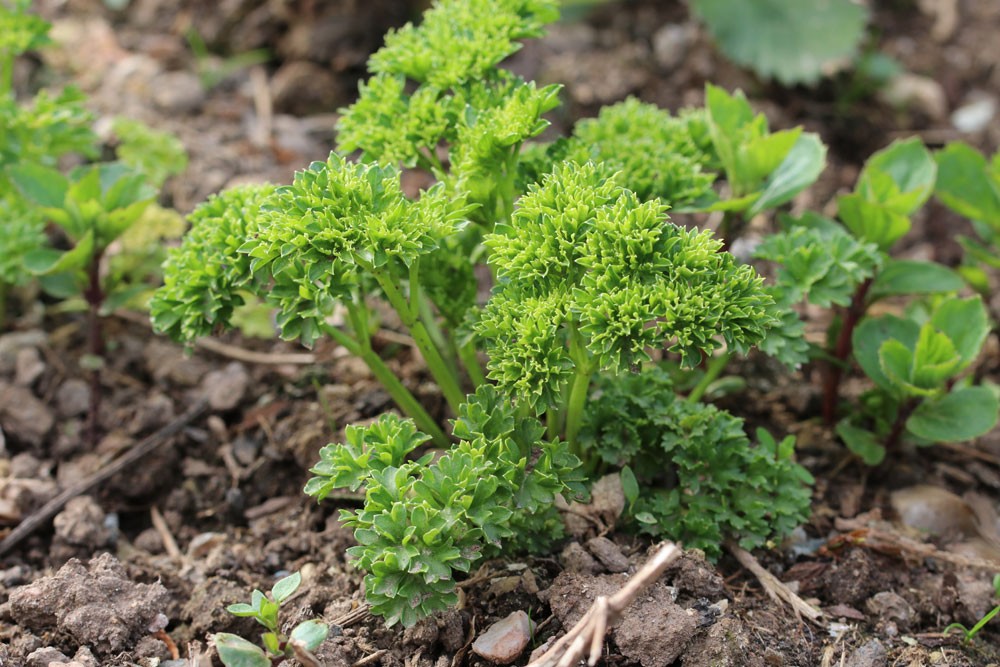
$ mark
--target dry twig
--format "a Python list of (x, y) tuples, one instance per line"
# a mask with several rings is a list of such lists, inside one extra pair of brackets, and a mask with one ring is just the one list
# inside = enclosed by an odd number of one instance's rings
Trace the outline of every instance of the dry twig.
[(0, 544), (0, 556), (8, 551), (57, 513), (72, 499), (89, 491), (94, 487), (132, 465), (148, 457), (152, 452), (202, 414), (208, 407), (207, 401), (201, 399), (184, 413), (162, 428), (135, 445), (126, 453), (79, 482), (68, 488), (23, 520)]
[(611, 596), (599, 596), (588, 611), (573, 628), (538, 659), (530, 663), (528, 667), (572, 667), (587, 655), (588, 665), (593, 667), (600, 658), (606, 631), (620, 619), (622, 613), (642, 590), (656, 581), (666, 568), (681, 556), (681, 549), (671, 543), (665, 543), (657, 552), (618, 592)]
[(813, 607), (804, 601), (787, 586), (759, 564), (754, 556), (734, 543), (727, 543), (726, 548), (738, 561), (758, 579), (765, 591), (775, 602), (788, 604), (798, 616), (803, 617), (814, 623), (819, 623), (819, 619), (823, 617), (823, 612)]

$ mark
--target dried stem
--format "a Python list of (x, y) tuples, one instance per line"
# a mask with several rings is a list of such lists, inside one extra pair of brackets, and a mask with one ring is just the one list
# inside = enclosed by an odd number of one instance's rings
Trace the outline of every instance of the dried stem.
[(599, 596), (588, 611), (572, 629), (536, 660), (527, 667), (570, 667), (577, 664), (586, 654), (589, 667), (596, 665), (601, 656), (605, 634), (619, 619), (622, 613), (643, 590), (657, 580), (660, 576), (682, 553), (681, 549), (672, 543), (664, 543), (657, 552), (618, 592), (611, 596)]

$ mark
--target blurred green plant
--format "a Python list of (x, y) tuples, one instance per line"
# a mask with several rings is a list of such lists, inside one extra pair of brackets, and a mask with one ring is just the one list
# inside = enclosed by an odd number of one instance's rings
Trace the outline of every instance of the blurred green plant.
[(749, 67), (762, 77), (775, 79), (783, 85), (814, 84), (822, 77), (831, 73), (831, 68), (842, 62), (853, 60), (864, 34), (869, 12), (862, 3), (850, 0), (690, 0), (691, 8), (704, 22), (723, 53), (737, 64)]

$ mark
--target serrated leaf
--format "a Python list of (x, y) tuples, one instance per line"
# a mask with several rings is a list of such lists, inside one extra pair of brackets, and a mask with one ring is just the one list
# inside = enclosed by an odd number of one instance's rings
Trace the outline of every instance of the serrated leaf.
[(271, 594), (273, 598), (279, 605), (296, 591), (301, 583), (302, 577), (300, 572), (296, 572), (281, 579), (274, 584), (271, 590)]
[(882, 204), (866, 200), (861, 194), (853, 193), (838, 197), (837, 202), (839, 218), (852, 233), (859, 238), (874, 243), (884, 250), (888, 248), (910, 230), (911, 223), (908, 217), (890, 210)]
[(982, 435), (989, 431), (997, 424), (999, 406), (996, 395), (988, 388), (978, 386), (958, 389), (936, 400), (922, 402), (906, 422), (906, 429), (918, 437), (934, 442), (956, 442), (968, 440)]
[(692, 8), (704, 21), (726, 55), (739, 64), (751, 67), (761, 76), (774, 78), (786, 85), (798, 83), (816, 83), (831, 63), (854, 56), (867, 23), (867, 12), (860, 4), (844, 0), (691, 0)]
[(965, 287), (965, 282), (957, 272), (936, 262), (894, 259), (890, 258), (874, 279), (868, 293), (869, 302), (891, 296), (918, 294), (928, 294), (959, 291)]
[(213, 637), (216, 648), (220, 659), (226, 667), (271, 667), (272, 663), (270, 659), (261, 648), (239, 636), (227, 633), (216, 633)]

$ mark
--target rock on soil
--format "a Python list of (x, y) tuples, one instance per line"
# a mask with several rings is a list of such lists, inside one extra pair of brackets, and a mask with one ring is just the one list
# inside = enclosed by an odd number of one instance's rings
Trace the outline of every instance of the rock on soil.
[(130, 581), (121, 563), (110, 554), (102, 554), (85, 566), (77, 559), (71, 559), (56, 574), (10, 592), (9, 613), (21, 626), (38, 633), (54, 630), (67, 636), (77, 645), (90, 647), (97, 655), (107, 655), (129, 649), (150, 632), (149, 628), (163, 612), (170, 598), (168, 591), (160, 584), (137, 584)]
[(520, 610), (512, 613), (503, 619), (490, 626), (483, 634), (478, 637), (472, 645), (472, 651), (478, 655), (496, 664), (508, 664), (514, 661), (524, 650), (530, 641), (532, 630), (532, 624), (526, 612)]

